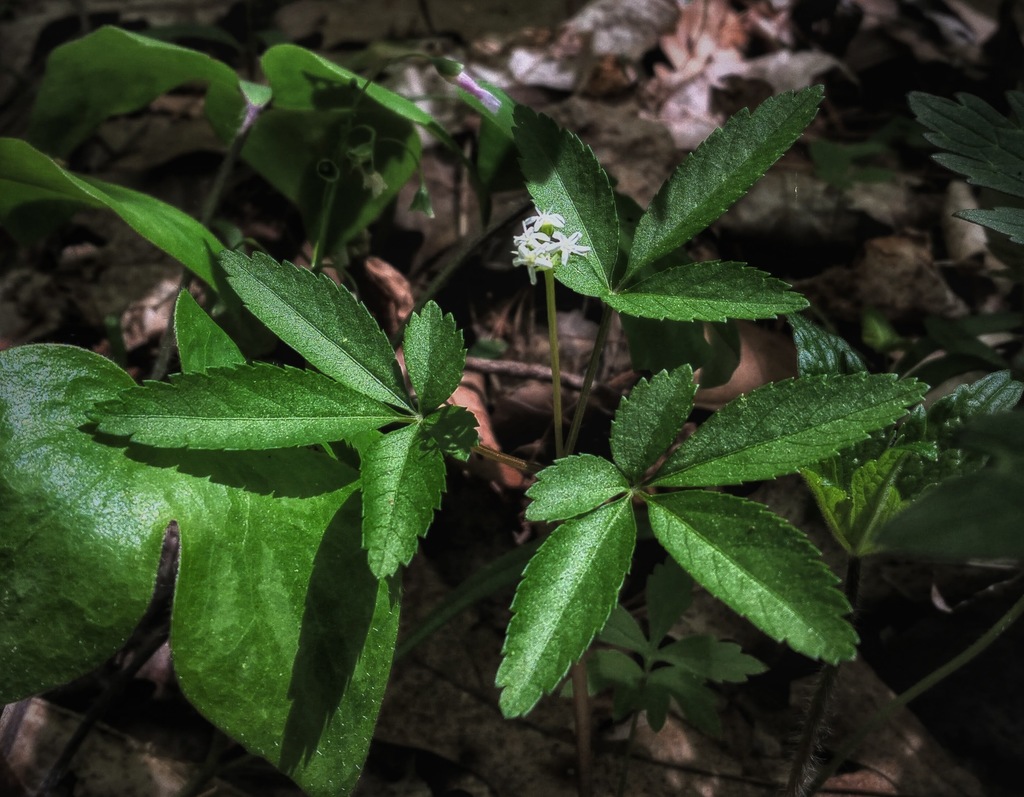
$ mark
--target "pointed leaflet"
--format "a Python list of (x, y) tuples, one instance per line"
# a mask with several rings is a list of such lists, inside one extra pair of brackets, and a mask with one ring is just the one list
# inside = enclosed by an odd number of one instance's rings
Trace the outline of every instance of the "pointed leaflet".
[(373, 399), (406, 409), (410, 407), (394, 358), (394, 353), (383, 332), (364, 306), (347, 289), (340, 287), (324, 275), (318, 276), (287, 263), (280, 264), (262, 253), (256, 253), (251, 260), (238, 252), (224, 251), (218, 257), (230, 283), (249, 309), (272, 331), (322, 372), (341, 383)]
[(713, 132), (677, 169), (659, 191), (638, 224), (624, 279), (628, 280), (642, 268), (686, 243), (705, 228), (746, 192), (795, 141), (814, 117), (824, 92), (820, 85), (766, 99), (752, 115), (745, 109), (733, 116), (724, 127)]
[(655, 647), (667, 636), (673, 625), (678, 622), (692, 601), (693, 580), (673, 559), (669, 558), (655, 567), (647, 581), (645, 592), (648, 615), (649, 636)]
[(461, 331), (457, 329), (454, 318), (451, 314), (443, 315), (435, 302), (429, 301), (420, 313), (412, 315), (404, 333), (403, 352), (410, 379), (417, 396), (420, 412), (425, 413), (431, 411), (449, 398), (458, 386), (462, 376), (466, 354)]
[(528, 188), (538, 210), (562, 215), (565, 220), (564, 234), (569, 235), (577, 231), (582, 233), (580, 244), (591, 248), (586, 255), (573, 257), (554, 272), (558, 280), (576, 292), (589, 296), (604, 297), (608, 292), (618, 255), (618, 223), (614, 198), (608, 177), (591, 150), (572, 133), (558, 127), (553, 120), (521, 105), (515, 108), (515, 138), (520, 154), (520, 163)]
[(210, 368), (245, 364), (246, 360), (239, 348), (223, 329), (214, 322), (187, 290), (182, 290), (179, 294), (175, 307), (174, 320), (174, 331), (183, 373), (197, 373)]
[(463, 407), (454, 405), (445, 405), (423, 419), (422, 426), (425, 434), (429, 436), (445, 456), (450, 456), (461, 461), (468, 460), (473, 447), (479, 443), (476, 417)]
[(383, 436), (365, 454), (361, 467), (363, 498), (363, 544), (367, 551), (370, 569), (379, 578), (390, 576), (402, 565), (407, 564), (415, 553), (419, 537), (426, 535), (434, 510), (439, 507), (445, 483), (445, 464), (441, 452), (426, 430), (419, 425), (411, 425)]
[(316, 372), (261, 364), (209, 369), (203, 373), (173, 375), (169, 383), (152, 382), (121, 392), (115, 400), (99, 404), (93, 415), (103, 433), (130, 437), (133, 442), (151, 446), (233, 450), (278, 448), (307, 445), (349, 438), (366, 430), (378, 428), (401, 418), (395, 411)]
[(693, 635), (673, 642), (660, 649), (655, 656), (657, 661), (668, 663), (686, 670), (697, 677), (720, 682), (745, 682), (748, 676), (764, 672), (767, 668), (756, 659), (743, 653), (739, 645), (731, 642), (723, 642), (709, 635)]
[(562, 520), (577, 516), (598, 506), (629, 489), (629, 485), (617, 467), (603, 458), (588, 454), (564, 457), (538, 473), (537, 480), (526, 493), (532, 500), (526, 511), (526, 517), (530, 520)]
[(614, 607), (599, 635), (600, 641), (628, 649), (646, 657), (650, 654), (655, 646), (647, 637), (634, 617), (620, 604)]
[[(365, 756), (386, 679), (397, 628), (397, 607), (358, 558), (357, 510), (349, 505), (328, 525), (355, 488), (355, 472), (321, 453), (302, 448), (263, 452), (194, 452), (109, 447), (81, 430), (92, 402), (112, 399), (133, 380), (109, 361), (87, 351), (65, 346), (27, 346), (0, 353), (0, 554), (5, 575), (0, 584), (0, 695), (6, 703), (57, 685), (95, 668), (120, 647), (150, 600), (165, 527), (172, 518), (181, 521), (181, 557), (171, 633), (177, 675), (191, 702), (220, 729), (244, 742), (250, 751), (277, 763), (312, 796), (348, 794)], [(296, 762), (283, 756), (298, 744), (310, 755)], [(334, 588), (340, 578), (347, 586), (342, 596)], [(290, 723), (297, 710), (310, 711)], [(305, 692), (291, 689), (300, 679)]]
[(223, 246), (210, 231), (182, 211), (145, 194), (94, 178), (77, 175), (60, 167), (52, 160), (23, 141), (0, 137), (0, 224), (18, 240), (29, 241), (49, 233), (73, 211), (82, 207), (106, 208), (112, 211), (143, 237), (180, 262), (208, 284), (213, 284), (213, 254)]
[(967, 176), (968, 182), (1020, 197), (1024, 197), (1024, 130), (1021, 125), (1022, 120), (1014, 121), (1003, 116), (980, 98), (964, 93), (956, 94), (957, 102), (920, 92), (911, 92), (908, 96), (908, 104), (917, 121), (930, 130), (925, 136), (928, 141), (947, 152), (934, 155), (934, 160), (951, 170)]
[(512, 605), (514, 615), (509, 625), (503, 650), (504, 658), (496, 677), (497, 686), (504, 687), (500, 700), (501, 710), (506, 717), (519, 716), (530, 711), (542, 695), (554, 689), (572, 664), (580, 658), (607, 620), (629, 567), (636, 538), (636, 525), (630, 500), (626, 498), (603, 506), (588, 515), (565, 522), (554, 530), (528, 564)]
[(841, 337), (825, 330), (815, 324), (802, 314), (794, 314), (786, 318), (792, 328), (797, 352), (799, 376), (805, 376), (827, 374), (848, 374), (868, 371), (865, 364), (858, 353)]
[(677, 562), (705, 588), (774, 639), (787, 642), (795, 651), (833, 663), (855, 656), (857, 636), (845, 617), (850, 611), (849, 603), (835, 587), (838, 579), (821, 561), (819, 553), (801, 531), (757, 503), (725, 494), (705, 491), (687, 491), (649, 496), (650, 518), (656, 537)]
[(802, 296), (789, 290), (789, 285), (758, 270), (733, 262), (711, 261), (676, 266), (640, 280), (606, 297), (606, 301), (615, 309), (628, 315), (659, 320), (690, 321), (694, 320), (723, 321), (729, 318), (755, 319), (775, 317), (776, 314), (793, 312), (806, 308), (807, 302)]
[(764, 479), (793, 472), (803, 466), (813, 464), (867, 437), (868, 433), (892, 423), (905, 413), (905, 407), (919, 400), (924, 387), (914, 380), (897, 380), (894, 375), (855, 374), (839, 376), (814, 376), (768, 384), (734, 400), (713, 415), (664, 464), (652, 484), (662, 486), (718, 486)]
[(621, 401), (611, 428), (610, 445), (613, 459), (630, 483), (636, 483), (674, 441), (690, 413), (697, 386), (694, 382), (692, 369), (687, 365), (668, 372), (662, 371), (649, 381), (642, 379), (634, 386), (629, 396)]

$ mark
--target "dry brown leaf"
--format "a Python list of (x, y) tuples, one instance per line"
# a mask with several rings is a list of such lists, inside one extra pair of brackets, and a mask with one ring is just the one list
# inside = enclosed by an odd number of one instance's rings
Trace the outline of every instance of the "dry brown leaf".
[(366, 277), (375, 295), (374, 306), (376, 316), (385, 332), (390, 336), (400, 330), (413, 311), (415, 303), (408, 279), (390, 264), (377, 256), (369, 256), (364, 265)]
[[(716, 410), (735, 398), (769, 382), (780, 381), (797, 375), (797, 363), (795, 346), (790, 335), (762, 328), (750, 322), (740, 321), (738, 325), (741, 349), (739, 363), (731, 378), (726, 384), (706, 389), (699, 389), (695, 398), (695, 404), (700, 407)], [(695, 375), (695, 381), (700, 382), (700, 368)]]

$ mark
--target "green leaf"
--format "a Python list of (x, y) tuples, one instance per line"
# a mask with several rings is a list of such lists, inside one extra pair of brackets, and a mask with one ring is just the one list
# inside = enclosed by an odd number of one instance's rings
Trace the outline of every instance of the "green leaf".
[(572, 133), (559, 127), (552, 119), (519, 104), (515, 109), (515, 138), (520, 154), (520, 165), (536, 207), (543, 212), (560, 214), (565, 220), (564, 234), (582, 233), (581, 245), (591, 247), (586, 255), (573, 257), (555, 271), (556, 278), (574, 291), (589, 296), (603, 297), (608, 293), (618, 257), (618, 224), (615, 201), (608, 176), (588, 146)]
[(894, 375), (855, 374), (840, 376), (814, 376), (768, 384), (734, 400), (713, 415), (666, 461), (653, 483), (660, 486), (717, 486), (770, 478), (791, 472), (821, 460), (867, 437), (868, 433), (892, 423), (904, 414), (906, 406), (920, 400), (923, 385), (913, 380), (897, 380)]
[(643, 378), (634, 386), (629, 396), (621, 401), (611, 428), (610, 443), (612, 458), (630, 483), (636, 483), (674, 441), (690, 413), (697, 387), (693, 380), (693, 370), (688, 366), (683, 366), (670, 372), (663, 371), (652, 378), (650, 382)]
[(953, 560), (984, 559), (1024, 559), (1024, 534), (1021, 523), (1024, 482), (1021, 472), (1024, 460), (1019, 457), (1015, 469), (987, 468), (977, 472), (947, 480), (923, 495), (913, 504), (895, 517), (878, 532), (875, 542), (878, 550), (900, 554)]
[(439, 508), (445, 483), (445, 464), (440, 450), (420, 425), (411, 425), (383, 436), (367, 451), (362, 464), (363, 514), (363, 543), (367, 551), (371, 571), (379, 578), (390, 576), (402, 565), (408, 564), (415, 552), (419, 537), (426, 535), (435, 509)]
[[(399, 618), (398, 603), (387, 582), (378, 582), (370, 573), (360, 543), (358, 502), (350, 498), (325, 529), (285, 514), (288, 506), (281, 504), (273, 524), (239, 537), (251, 507), (242, 497), (218, 508), (226, 522), (217, 527), (204, 523), (197, 529), (182, 521), (182, 560), (175, 601), (171, 642), (177, 677), (188, 700), (225, 732), (290, 775), (310, 795), (350, 794), (362, 769), (390, 669)], [(246, 696), (260, 694), (258, 712)]]
[(238, 90), (239, 78), (232, 68), (201, 53), (118, 28), (105, 26), (86, 36), (58, 47), (50, 55), (32, 114), (28, 138), (41, 149), (56, 156), (66, 157), (107, 118), (136, 111), (172, 88), (195, 81), (208, 82), (211, 92), (219, 92), (221, 102), (233, 104), (235, 117), (240, 117), (243, 102)]
[(590, 683), (595, 692), (605, 688), (612, 687), (616, 689), (638, 689), (646, 675), (636, 660), (619, 650), (597, 650), (588, 660), (588, 674)]
[(393, 410), (314, 371), (259, 364), (214, 368), (201, 373), (173, 375), (169, 383), (152, 382), (121, 392), (115, 400), (98, 404), (93, 414), (100, 432), (131, 438), (133, 442), (151, 446), (235, 450), (281, 448), (350, 438), (366, 430), (379, 428), (401, 417)]
[(752, 115), (745, 109), (736, 114), (721, 128), (712, 133), (676, 170), (659, 191), (638, 224), (624, 279), (629, 280), (645, 266), (685, 244), (717, 218), (749, 189), (796, 140), (814, 117), (824, 93), (820, 85), (766, 99)]
[(366, 309), (347, 289), (340, 287), (324, 275), (317, 275), (287, 263), (280, 264), (262, 253), (257, 253), (250, 259), (237, 252), (224, 251), (219, 258), (231, 285), (252, 312), (272, 331), (325, 374), (358, 392), (377, 400), (407, 409), (411, 409), (391, 347), (379, 326)]
[(452, 405), (445, 405), (426, 417), (421, 424), (423, 428), (444, 455), (463, 461), (468, 460), (472, 447), (478, 444), (479, 436), (476, 430), (478, 421), (475, 416), (463, 407)]
[(959, 386), (956, 390), (934, 402), (926, 411), (912, 414), (897, 432), (896, 445), (911, 445), (921, 442), (934, 444), (939, 454), (930, 460), (914, 459), (906, 461), (899, 475), (898, 489), (905, 498), (912, 498), (930, 486), (953, 476), (965, 475), (979, 468), (984, 463), (984, 455), (961, 447), (961, 434), (966, 423), (973, 419), (980, 420), (986, 416), (1008, 410), (1016, 406), (1024, 390), (1024, 384), (1012, 378), (1009, 370), (990, 374), (969, 384)]
[(710, 261), (676, 266), (639, 280), (604, 298), (608, 304), (622, 313), (656, 320), (669, 319), (676, 321), (723, 321), (729, 318), (753, 319), (774, 317), (778, 314), (798, 311), (806, 307), (808, 302), (801, 296), (789, 290), (789, 285), (758, 270), (734, 262)]
[(214, 322), (187, 290), (181, 290), (175, 306), (174, 321), (175, 336), (183, 373), (197, 373), (213, 367), (224, 367), (244, 364), (246, 360), (239, 348), (223, 329)]
[(694, 635), (673, 642), (660, 649), (655, 656), (656, 660), (682, 668), (698, 678), (712, 680), (718, 682), (745, 682), (749, 676), (765, 672), (767, 668), (756, 659), (743, 653), (739, 645), (731, 642), (722, 642), (709, 635)]
[(350, 793), (366, 753), (389, 668), (399, 615), (394, 597), (369, 574), (358, 544), (358, 509), (351, 501), (356, 473), (322, 453), (303, 448), (263, 452), (194, 452), (108, 447), (80, 429), (93, 402), (112, 399), (133, 380), (109, 361), (83, 350), (60, 346), (27, 346), (0, 353), (0, 559), (6, 576), (0, 584), (0, 691), (6, 701), (19, 699), (88, 672), (115, 652), (149, 603), (165, 525), (175, 517), (181, 528), (181, 556), (171, 634), (176, 673), (186, 697), (219, 728), (280, 767), (312, 796)]
[(605, 459), (589, 454), (564, 457), (538, 473), (536, 482), (528, 489), (527, 494), (532, 500), (525, 512), (528, 520), (562, 520), (578, 516), (598, 506), (628, 490), (629, 486), (619, 469)]
[(646, 657), (652, 649), (652, 644), (631, 614), (622, 605), (616, 605), (613, 609), (599, 635), (599, 639), (607, 644), (625, 648)]
[(669, 558), (655, 567), (646, 584), (646, 599), (648, 614), (649, 638), (655, 645), (659, 644), (691, 604), (693, 580), (673, 559)]
[(90, 435), (80, 430), (94, 401), (112, 397), (134, 381), (110, 361), (83, 349), (63, 346), (29, 345), (0, 352), (0, 569), (5, 574), (0, 581), (0, 703), (12, 702), (72, 680), (99, 666), (124, 643), (147, 607), (153, 592), (164, 532), (171, 516), (161, 474), (125, 457), (120, 450), (97, 445)]
[[(412, 122), (427, 124), (436, 136), (439, 127), (427, 113), (385, 88), (365, 80), (306, 49), (291, 44), (272, 47), (261, 59), (261, 67), (273, 91), (273, 107), (263, 113), (247, 139), (241, 155), (274, 187), (299, 207), (309, 239), (320, 242), (323, 253), (335, 253), (379, 216), (415, 172), (422, 145)], [(321, 170), (325, 165), (331, 171), (327, 180)]]
[(603, 506), (585, 516), (565, 522), (554, 530), (528, 564), (512, 605), (514, 615), (509, 625), (503, 652), (504, 658), (496, 676), (496, 684), (503, 689), (499, 705), (506, 718), (528, 713), (542, 696), (555, 688), (572, 663), (579, 659), (608, 619), (629, 566), (635, 542), (636, 526), (630, 500), (623, 499)]
[(891, 448), (878, 458), (867, 461), (854, 471), (851, 481), (848, 517), (843, 532), (852, 554), (858, 556), (867, 555), (873, 548), (873, 538), (878, 528), (887, 520), (899, 512), (904, 507), (904, 501), (897, 488), (897, 478), (901, 467), (908, 454), (905, 450)]
[(419, 314), (412, 315), (405, 329), (403, 351), (410, 379), (417, 395), (420, 411), (426, 412), (435, 408), (448, 399), (459, 385), (465, 363), (466, 354), (461, 331), (457, 329), (454, 318), (451, 314), (443, 315), (437, 304), (430, 300)]
[(453, 152), (461, 152), (461, 148), (438, 121), (414, 102), (380, 84), (367, 79), (317, 54), (309, 49), (292, 44), (279, 44), (268, 49), (261, 59), (261, 68), (274, 88), (274, 103), (280, 107), (298, 110), (325, 110), (340, 107), (342, 98), (346, 100), (356, 96), (355, 92), (362, 94), (394, 114), (425, 129)]
[(990, 188), (1024, 198), (1024, 130), (1021, 126), (1021, 120), (1014, 121), (1005, 117), (979, 98), (965, 93), (955, 94), (957, 102), (921, 92), (911, 92), (908, 96), (908, 104), (916, 119), (930, 131), (924, 135), (928, 141), (947, 152), (935, 155), (933, 159), (947, 168), (967, 176), (969, 183)]
[[(968, 420), (958, 435), (958, 439), (964, 448), (991, 456), (998, 462), (1010, 463), (1024, 456), (1024, 411), (1009, 412), (1011, 406), (1015, 406), (1017, 402), (1002, 408), (1007, 412), (993, 412), (988, 415), (979, 415)], [(1021, 383), (1014, 383), (1014, 392), (1019, 396), (1021, 387)]]
[(838, 578), (824, 565), (818, 552), (802, 532), (757, 503), (725, 494), (702, 491), (688, 491), (649, 496), (650, 518), (655, 535), (673, 558), (710, 592), (774, 639), (787, 642), (796, 652), (833, 663), (855, 656), (857, 635), (844, 617), (850, 612), (849, 603), (835, 587)]
[(989, 209), (968, 209), (957, 211), (954, 216), (991, 229), (1009, 236), (1012, 242), (1018, 244), (1024, 244), (1024, 209), (1012, 207), (996, 207)]
[(858, 353), (841, 337), (825, 330), (810, 321), (805, 315), (795, 314), (787, 317), (794, 334), (794, 342), (797, 349), (798, 371), (801, 376), (853, 374), (867, 371), (866, 366)]
[(83, 207), (110, 209), (143, 237), (190, 269), (194, 275), (213, 285), (213, 254), (223, 248), (217, 238), (207, 229), (183, 212), (150, 196), (94, 178), (76, 175), (59, 167), (55, 162), (25, 142), (16, 139), (0, 138), (0, 223), (18, 240), (27, 242), (53, 231), (72, 211)]
[[(721, 725), (716, 706), (715, 694), (705, 686), (702, 682), (685, 671), (672, 667), (658, 669), (651, 673), (645, 692), (645, 699), (649, 700), (648, 695), (655, 695), (663, 691), (673, 699), (688, 721), (706, 735), (716, 737), (721, 734)], [(659, 731), (665, 720), (665, 714), (659, 710), (654, 717), (649, 716), (649, 722), (653, 730)], [(656, 705), (660, 705), (660, 699)]]

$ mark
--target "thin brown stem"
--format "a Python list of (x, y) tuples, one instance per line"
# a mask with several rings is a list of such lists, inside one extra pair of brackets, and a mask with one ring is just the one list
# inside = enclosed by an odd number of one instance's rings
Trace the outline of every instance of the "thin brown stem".
[[(817, 766), (816, 754), (825, 735), (825, 721), (839, 672), (838, 665), (826, 664), (820, 669), (799, 742), (793, 758), (784, 793), (785, 797), (807, 797), (812, 794), (811, 788)], [(844, 590), (851, 605), (855, 610), (859, 588), (860, 559), (852, 556), (848, 561)]]

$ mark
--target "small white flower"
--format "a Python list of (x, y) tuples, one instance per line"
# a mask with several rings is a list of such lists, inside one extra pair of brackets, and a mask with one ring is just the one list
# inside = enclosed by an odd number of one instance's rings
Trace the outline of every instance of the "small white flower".
[(579, 244), (583, 234), (579, 231), (566, 235), (559, 230), (564, 227), (565, 219), (560, 214), (538, 211), (537, 215), (529, 217), (524, 221), (524, 232), (514, 237), (513, 242), (516, 247), (512, 252), (514, 266), (524, 265), (528, 267), (531, 284), (536, 284), (536, 271), (553, 269), (568, 262), (569, 258), (574, 255), (584, 255), (590, 251), (590, 247)]
[(547, 227), (554, 229), (561, 229), (565, 223), (564, 217), (561, 214), (538, 211), (538, 215), (532, 216), (524, 220), (524, 229), (528, 231), (532, 230), (539, 231)]
[(579, 245), (578, 242), (582, 237), (582, 233), (577, 231), (568, 236), (557, 230), (553, 235), (553, 240), (550, 246), (552, 250), (559, 253), (561, 263), (566, 263), (572, 255), (585, 255), (590, 251), (590, 247)]

